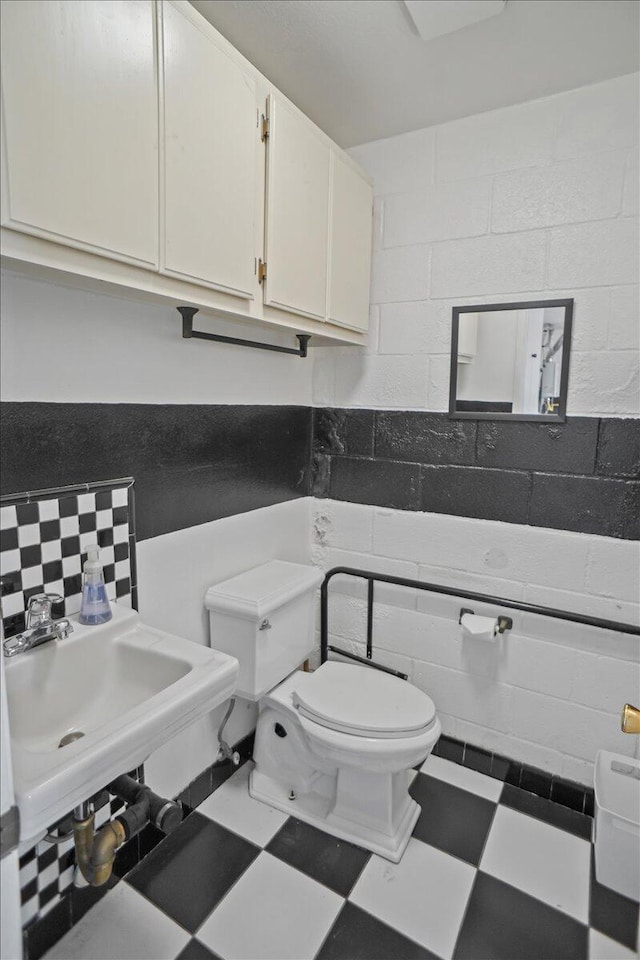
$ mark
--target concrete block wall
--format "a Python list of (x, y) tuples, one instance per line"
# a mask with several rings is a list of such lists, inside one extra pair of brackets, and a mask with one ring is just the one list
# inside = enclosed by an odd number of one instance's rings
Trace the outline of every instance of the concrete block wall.
[[(598, 748), (633, 755), (634, 739), (619, 732), (619, 716), (624, 700), (637, 701), (640, 680), (638, 638), (473, 602), (381, 584), (375, 587), (374, 659), (407, 673), (411, 681), (432, 696), (446, 734), (586, 784), (592, 784), (592, 765)], [(351, 566), (630, 623), (639, 622), (640, 553), (637, 544), (588, 535), (433, 514), (422, 514), (329, 500), (313, 502), (313, 560), (325, 570), (335, 566)], [(364, 656), (366, 634), (365, 584), (342, 575), (331, 582), (329, 616), (330, 642)], [(493, 618), (500, 612), (513, 617), (513, 629), (493, 643), (463, 639), (457, 619), (462, 606)]]
[[(370, 342), (366, 349), (315, 350), (313, 405), (363, 411), (406, 410), (440, 412), (448, 410), (451, 312), (453, 305), (567, 297), (575, 298), (568, 404), (569, 417), (637, 417), (639, 412), (638, 185), (639, 88), (637, 74), (357, 147), (350, 151), (376, 181)], [(629, 754), (635, 744), (619, 732), (619, 711), (626, 698), (637, 702), (640, 685), (637, 638), (588, 629), (550, 619), (514, 614), (514, 631), (495, 644), (463, 643), (457, 621), (461, 606), (482, 606), (384, 586), (377, 590), (375, 641), (379, 659), (403, 670), (434, 699), (447, 734), (588, 784), (596, 751), (602, 747)], [(587, 533), (528, 526), (496, 511), (491, 520), (326, 500), (314, 502), (314, 558), (324, 569), (345, 564), (637, 624), (640, 575), (638, 543)], [(336, 580), (329, 627), (336, 642), (362, 652), (365, 616), (362, 585)], [(445, 438), (431, 437), (428, 463), (448, 463)], [(550, 469), (565, 473), (560, 442)], [(513, 469), (506, 444), (504, 469)], [(346, 443), (346, 456), (361, 455)], [(394, 503), (380, 495), (373, 503)]]
[(374, 177), (376, 197), (370, 343), (367, 348), (316, 349), (313, 404), (325, 406), (447, 410), (451, 313), (452, 305), (561, 297), (575, 298), (568, 408), (569, 415), (639, 415), (638, 197), (638, 74), (634, 74), (544, 99), (494, 111), (353, 148), (350, 152)]

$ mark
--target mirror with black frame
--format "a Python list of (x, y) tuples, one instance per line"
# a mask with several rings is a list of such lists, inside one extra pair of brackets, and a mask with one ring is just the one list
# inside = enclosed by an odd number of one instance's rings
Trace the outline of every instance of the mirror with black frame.
[(453, 307), (449, 416), (453, 418), (565, 421), (573, 299), (561, 299)]

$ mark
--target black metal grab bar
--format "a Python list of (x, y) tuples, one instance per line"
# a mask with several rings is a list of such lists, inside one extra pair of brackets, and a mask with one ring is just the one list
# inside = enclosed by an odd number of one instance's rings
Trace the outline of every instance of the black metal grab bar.
[[(372, 665), (379, 669), (406, 679), (406, 675), (398, 671), (371, 662), (373, 647), (373, 619), (374, 585), (376, 581), (479, 602), (499, 605), (520, 611), (623, 633), (640, 636), (640, 626), (579, 614), (484, 594), (406, 578), (347, 567), (334, 567), (327, 572), (321, 587), (321, 663), (326, 661), (330, 650), (348, 658)], [(354, 654), (328, 644), (328, 590), (330, 579), (339, 574), (353, 576), (367, 581), (367, 618), (366, 659)]]

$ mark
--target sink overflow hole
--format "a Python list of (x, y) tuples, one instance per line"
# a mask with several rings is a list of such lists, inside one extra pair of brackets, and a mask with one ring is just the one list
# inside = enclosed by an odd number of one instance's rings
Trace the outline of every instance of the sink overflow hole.
[(60, 741), (58, 747), (61, 748), (83, 737), (84, 737), (84, 733), (80, 731), (72, 731), (64, 736)]

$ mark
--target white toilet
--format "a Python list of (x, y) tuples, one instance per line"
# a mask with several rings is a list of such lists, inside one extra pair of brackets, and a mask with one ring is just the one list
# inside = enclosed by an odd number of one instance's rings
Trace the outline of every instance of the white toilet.
[(340, 838), (353, 842), (395, 862), (399, 862), (421, 810), (408, 794), (409, 770), (428, 757), (442, 730), (431, 698), (407, 682), (369, 667), (328, 661), (311, 674), (297, 669), (314, 649), (316, 592), (324, 576), (315, 567), (282, 561), (271, 561), (208, 589), (205, 602), (210, 614), (211, 646), (236, 657), (241, 663), (236, 695), (260, 703), (250, 787), (250, 795)]

